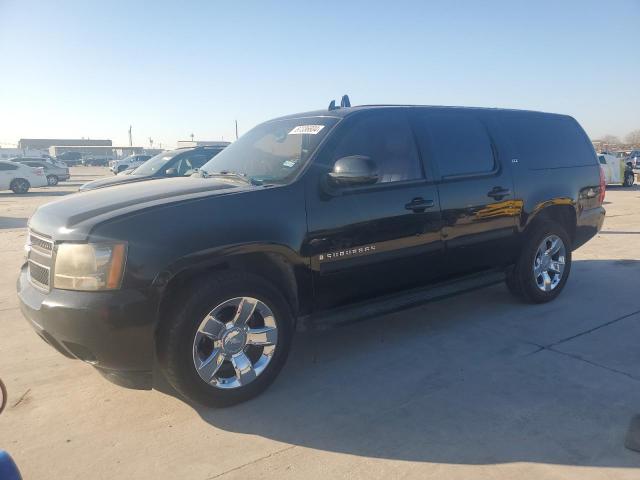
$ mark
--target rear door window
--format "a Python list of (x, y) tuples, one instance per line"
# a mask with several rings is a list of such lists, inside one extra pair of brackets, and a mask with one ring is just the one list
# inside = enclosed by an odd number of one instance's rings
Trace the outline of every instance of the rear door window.
[(471, 113), (455, 111), (447, 112), (434, 111), (417, 114), (417, 132), (428, 158), (435, 158), (440, 174), (443, 178), (461, 176), (488, 174), (496, 170), (496, 166), (492, 144), (485, 125)]

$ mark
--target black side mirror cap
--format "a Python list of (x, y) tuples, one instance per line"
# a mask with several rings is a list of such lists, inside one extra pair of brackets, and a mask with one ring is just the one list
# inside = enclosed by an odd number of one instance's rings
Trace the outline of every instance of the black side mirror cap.
[(376, 163), (369, 157), (361, 155), (353, 155), (338, 159), (334, 164), (332, 172), (328, 173), (328, 179), (331, 184), (337, 187), (358, 186), (369, 185), (377, 183), (379, 179), (378, 169)]

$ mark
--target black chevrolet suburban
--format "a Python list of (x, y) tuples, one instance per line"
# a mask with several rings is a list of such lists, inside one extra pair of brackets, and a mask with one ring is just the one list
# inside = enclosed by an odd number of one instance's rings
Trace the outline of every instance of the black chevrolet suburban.
[(152, 388), (152, 372), (161, 371), (177, 391), (192, 401), (214, 406), (231, 405), (257, 395), (273, 381), (285, 362), (296, 325), (376, 311), (373, 306), (407, 306), (431, 289), (491, 273), (501, 275), (511, 292), (525, 302), (550, 302), (562, 291), (570, 273), (572, 252), (600, 231), (604, 218), (604, 180), (592, 145), (577, 121), (566, 115), (500, 109), (380, 105), (336, 108), (333, 101), (329, 109), (287, 116), (260, 124), (202, 166), (199, 176), (117, 186), (71, 195), (40, 207), (29, 221), (27, 256), (17, 284), (22, 312), (39, 335), (64, 355), (90, 363), (112, 382), (134, 388)]

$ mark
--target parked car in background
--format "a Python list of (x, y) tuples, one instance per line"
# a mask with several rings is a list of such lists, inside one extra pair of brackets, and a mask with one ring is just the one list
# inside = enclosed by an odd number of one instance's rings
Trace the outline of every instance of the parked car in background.
[(44, 169), (40, 167), (35, 168), (23, 164), (10, 161), (0, 161), (0, 190), (12, 190), (14, 193), (21, 194), (27, 193), (31, 187), (41, 187), (47, 185), (47, 179), (44, 173)]
[(141, 181), (191, 175), (196, 172), (199, 168), (225, 148), (220, 146), (212, 147), (206, 147), (185, 148), (164, 152), (153, 157), (136, 168), (123, 171), (114, 177), (98, 179), (83, 185), (79, 191), (84, 191), (116, 185)]
[(611, 154), (602, 153), (598, 155), (599, 163), (605, 175), (605, 180), (607, 184), (621, 184), (626, 187), (629, 187), (633, 185), (635, 180), (635, 175), (633, 170), (632, 163), (629, 158), (621, 158)]
[(82, 159), (82, 165), (87, 166), (107, 166), (113, 159), (113, 157), (101, 156), (89, 156)]
[(123, 171), (133, 167), (137, 167), (152, 157), (150, 155), (142, 154), (138, 154), (136, 155), (131, 155), (122, 159), (118, 160), (113, 160), (109, 162), (109, 167), (113, 174), (117, 174)]
[(43, 168), (49, 186), (57, 185), (61, 181), (65, 181), (70, 178), (69, 169), (67, 166), (61, 167), (42, 159), (25, 157), (23, 158), (13, 159), (12, 161), (36, 168)]
[[(445, 281), (449, 293), (466, 291), (458, 279), (477, 279), (480, 273), (506, 279), (509, 290), (520, 300), (537, 304), (552, 301), (562, 292), (571, 271), (572, 252), (598, 233), (604, 221), (604, 177), (589, 139), (578, 123), (570, 116), (524, 111), (474, 108), (403, 106), (367, 106), (335, 109), (333, 101), (329, 109), (287, 116), (258, 125), (205, 164), (202, 177), (183, 177), (118, 186), (71, 195), (39, 207), (29, 220), (30, 249), (17, 284), (21, 310), (37, 333), (59, 351), (93, 365), (109, 380), (127, 387), (152, 388), (152, 372), (158, 367), (178, 392), (195, 402), (223, 407), (257, 396), (276, 378), (286, 361), (296, 325), (337, 318), (348, 319), (416, 304), (419, 290)], [(368, 365), (361, 363), (362, 375), (370, 373)], [(165, 167), (161, 157), (152, 163)]]
[(632, 168), (640, 169), (640, 150), (634, 150), (632, 151), (631, 151), (628, 157), (628, 161), (630, 161), (632, 165)]
[(68, 151), (61, 154), (56, 157), (56, 160), (63, 163), (68, 166), (75, 166), (81, 164), (82, 158), (82, 154), (79, 152)]

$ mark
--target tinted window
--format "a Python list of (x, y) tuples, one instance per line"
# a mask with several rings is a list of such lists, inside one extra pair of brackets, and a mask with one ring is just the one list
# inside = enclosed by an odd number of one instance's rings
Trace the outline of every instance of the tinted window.
[(604, 156), (598, 156), (600, 164), (605, 164), (607, 163)]
[(0, 163), (0, 171), (16, 170), (18, 167), (18, 166), (6, 163)]
[(425, 112), (417, 117), (419, 135), (425, 142), (428, 156), (433, 156), (437, 163), (442, 177), (479, 174), (492, 172), (495, 168), (495, 162), (491, 142), (484, 124), (472, 115), (464, 112)]
[(557, 168), (590, 165), (595, 164), (595, 154), (592, 146), (575, 120), (570, 117), (520, 112), (503, 112), (501, 123), (503, 129), (512, 142), (518, 156), (531, 169)]
[(370, 158), (377, 164), (379, 175), (379, 183), (417, 179), (422, 178), (422, 171), (416, 145), (408, 122), (403, 111), (385, 111), (357, 119), (354, 123), (344, 127), (348, 129), (338, 143), (333, 155), (334, 162), (340, 158), (355, 155), (362, 155)]
[(188, 176), (196, 172), (196, 170), (201, 168), (205, 163), (211, 159), (213, 155), (211, 153), (207, 153), (199, 152), (199, 153), (186, 156), (180, 158), (174, 166), (177, 170), (178, 175), (184, 176)]

